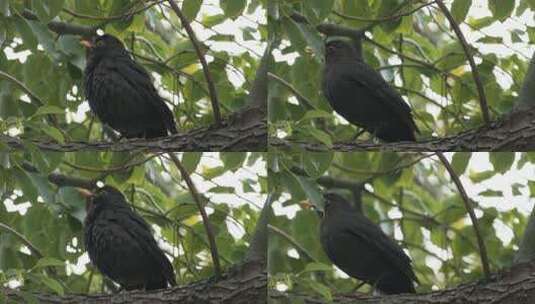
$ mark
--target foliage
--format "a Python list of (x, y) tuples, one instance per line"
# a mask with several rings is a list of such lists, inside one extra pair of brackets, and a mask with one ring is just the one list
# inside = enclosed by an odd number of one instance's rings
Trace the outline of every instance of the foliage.
[[(325, 37), (314, 26), (324, 23), (329, 23), (356, 29), (377, 23), (366, 35), (374, 42), (363, 42), (365, 61), (373, 67), (381, 71), (386, 80), (396, 87), (411, 107), (422, 138), (441, 137), (477, 127), (483, 123), (478, 91), (463, 48), (440, 9), (430, 1), (409, 1), (393, 0), (371, 1), (318, 1), (300, 0), (279, 2), (269, 12), (273, 21), (270, 29), (280, 42), (274, 53), (276, 60), (271, 72), (283, 80), (272, 78), (270, 85), (269, 114), (271, 136), (282, 137), (293, 140), (318, 142), (328, 145), (336, 141), (348, 141), (357, 133), (354, 127), (334, 113), (321, 92), (321, 74), (324, 56), (323, 43)], [(520, 90), (531, 55), (520, 51), (534, 43), (534, 28), (526, 24), (518, 17), (535, 9), (534, 1), (520, 0), (515, 7), (515, 0), (487, 1), (492, 16), (481, 17), (468, 14), (470, 9), (479, 10), (485, 7), (486, 1), (456, 0), (446, 2), (454, 18), (461, 28), (468, 40), (471, 55), (475, 60), (492, 118), (496, 118), (510, 111)], [(500, 22), (514, 23), (518, 28), (507, 32), (504, 38), (495, 33), (497, 28), (503, 28)], [(308, 24), (297, 22), (291, 17), (295, 12), (307, 18)]]
[[(275, 214), (271, 221), (268, 258), (270, 286), (279, 289), (283, 288), (298, 293), (319, 295), (329, 299), (333, 293), (353, 293), (357, 283), (333, 268), (322, 249), (319, 240), (319, 218), (315, 211), (300, 205), (303, 200), (308, 200), (319, 210), (324, 202), (317, 195), (328, 189), (335, 189), (351, 200), (358, 202), (356, 198), (363, 183), (364, 189), (361, 194), (363, 212), (389, 235), (395, 238), (411, 257), (415, 272), (420, 282), (418, 291), (422, 292), (456, 286), (460, 283), (478, 280), (483, 277), (480, 257), (474, 230), (459, 192), (442, 164), (434, 154), (394, 153), (297, 153), (270, 153), (268, 164), (269, 187), (275, 201), (273, 208)], [(535, 167), (535, 155), (529, 153), (447, 153), (447, 157), (466, 188), (477, 217), (492, 269), (497, 270), (512, 264), (512, 258), (519, 245), (526, 224), (530, 206), (525, 204), (535, 193), (532, 180), (517, 181)]]
[[(89, 265), (83, 244), (82, 226), (85, 215), (85, 200), (79, 195), (74, 187), (59, 187), (47, 179), (48, 172), (86, 180), (96, 180), (118, 187), (126, 196), (133, 206), (155, 229), (167, 253), (172, 255), (178, 283), (182, 285), (212, 276), (213, 271), (208, 242), (202, 221), (191, 194), (177, 169), (163, 155), (145, 156), (141, 154), (129, 154), (108, 152), (96, 153), (41, 153), (39, 162), (32, 158), (31, 153), (21, 153), (1, 154), (2, 165), (0, 170), (1, 192), (0, 223), (7, 226), (10, 230), (0, 228), (0, 283), (14, 286), (22, 284), (25, 291), (43, 290), (60, 294), (67, 293), (91, 293), (103, 290), (105, 285), (99, 272)], [(182, 153), (182, 165), (189, 171), (201, 194), (201, 200), (210, 211), (209, 219), (213, 226), (222, 266), (226, 268), (242, 260), (245, 254), (255, 228), (263, 195), (267, 190), (264, 154), (258, 153), (199, 153)], [(40, 252), (38, 256), (18, 237), (9, 230), (18, 232)], [(29, 160), (38, 165), (38, 173), (26, 171)], [(52, 266), (53, 272), (47, 271), (47, 266)]]
[[(45, 138), (61, 142), (74, 140), (81, 141), (95, 140), (103, 136), (103, 130), (90, 113), (83, 92), (83, 70), (85, 66), (85, 52), (76, 35), (61, 35), (47, 27), (48, 22), (62, 22), (72, 26), (97, 27), (120, 38), (131, 52), (134, 58), (152, 73), (155, 79), (157, 88), (172, 110), (181, 132), (213, 123), (213, 117), (205, 78), (192, 44), (176, 15), (165, 1), (141, 1), (137, 0), (99, 1), (57, 0), (53, 1), (1, 1), (0, 6), (1, 43), (0, 62), (0, 71), (9, 75), (23, 84), (24, 88), (0, 74), (0, 132), (10, 131), (11, 135), (21, 135), (26, 139)], [(181, 6), (201, 40), (201, 47), (208, 57), (209, 66), (218, 94), (223, 115), (234, 111), (246, 104), (246, 97), (253, 81), (260, 56), (248, 47), (253, 43), (260, 45), (265, 35), (264, 26), (252, 16), (264, 5), (263, 0), (221, 1), (222, 9), (214, 8), (213, 1), (184, 0)], [(238, 14), (249, 15), (248, 25), (234, 25)], [(27, 13), (35, 15), (38, 20), (30, 20)], [(227, 34), (229, 26), (237, 36)], [(223, 24), (227, 25), (227, 30), (221, 30)]]

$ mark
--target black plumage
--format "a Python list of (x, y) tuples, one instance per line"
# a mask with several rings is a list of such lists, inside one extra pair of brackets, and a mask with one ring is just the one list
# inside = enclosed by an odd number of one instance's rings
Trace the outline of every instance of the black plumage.
[(106, 186), (93, 193), (82, 190), (80, 191), (88, 197), (87, 208), (87, 214), (84, 227), (85, 247), (88, 252), (91, 261), (102, 273), (121, 285), (125, 290), (142, 289), (150, 290), (163, 288), (176, 285), (173, 267), (168, 259), (159, 247), (153, 236), (150, 228), (143, 218), (132, 210), (121, 192), (110, 186)]
[(410, 107), (404, 101), (398, 92), (387, 83), (378, 72), (364, 62), (360, 50), (353, 45), (343, 40), (332, 40), (325, 45), (325, 65), (323, 73), (323, 93), (335, 111), (351, 123), (363, 128), (380, 139), (387, 142), (404, 141), (415, 141), (415, 133), (419, 131), (412, 118)]
[(403, 251), (400, 246), (390, 238), (376, 225), (363, 215), (358, 212), (340, 195), (328, 192), (325, 196), (325, 208), (321, 222), (320, 237), (322, 247), (331, 261), (339, 268), (350, 276), (370, 284), (385, 294), (415, 293), (413, 281), (418, 281), (412, 269), (410, 259)]
[(85, 71), (85, 93), (92, 111), (101, 121), (117, 131), (127, 138), (151, 138), (167, 136), (169, 132), (173, 134), (177, 132), (173, 115), (163, 100), (158, 94), (149, 75), (146, 70), (132, 59), (121, 41), (112, 35), (94, 36), (91, 41), (81, 40), (87, 48), (87, 65)]

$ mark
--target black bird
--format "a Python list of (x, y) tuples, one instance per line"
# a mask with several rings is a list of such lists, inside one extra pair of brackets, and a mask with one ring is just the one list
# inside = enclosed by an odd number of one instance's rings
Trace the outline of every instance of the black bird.
[(110, 186), (105, 186), (94, 193), (80, 189), (80, 193), (88, 198), (87, 207), (87, 214), (84, 227), (85, 247), (88, 252), (91, 261), (102, 273), (121, 285), (125, 290), (142, 289), (151, 290), (164, 288), (176, 285), (173, 267), (168, 259), (156, 243), (149, 226), (142, 217), (135, 213), (130, 207), (122, 193)]
[(149, 75), (146, 70), (132, 59), (121, 41), (112, 35), (93, 36), (92, 41), (84, 40), (80, 41), (87, 49), (87, 65), (85, 71), (85, 93), (91, 109), (101, 121), (117, 131), (127, 138), (151, 138), (167, 136), (169, 132), (173, 134), (177, 132), (173, 115), (163, 100), (158, 94)]
[(330, 260), (339, 268), (350, 276), (370, 284), (385, 294), (415, 293), (413, 281), (418, 282), (412, 269), (410, 259), (396, 242), (383, 233), (381, 229), (351, 206), (349, 202), (339, 195), (334, 193), (328, 193), (324, 195), (325, 201), (325, 207), (321, 221), (320, 238), (322, 246)]
[(406, 141), (415, 141), (415, 133), (419, 131), (412, 118), (411, 110), (396, 90), (389, 86), (379, 73), (363, 61), (361, 51), (350, 43), (342, 40), (332, 40), (325, 45), (325, 65), (323, 73), (323, 92), (333, 109), (351, 123), (363, 128), (385, 142)]

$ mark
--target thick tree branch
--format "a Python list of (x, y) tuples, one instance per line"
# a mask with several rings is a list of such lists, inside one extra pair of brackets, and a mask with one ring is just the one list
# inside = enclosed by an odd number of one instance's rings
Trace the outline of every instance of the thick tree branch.
[(203, 53), (200, 48), (200, 45), (192, 28), (187, 19), (183, 14), (179, 7), (173, 0), (168, 0), (169, 3), (176, 14), (180, 20), (190, 39), (200, 61), (207, 84), (210, 95), (211, 102), (216, 126), (220, 126), (222, 122), (219, 105), (219, 102), (213, 79), (207, 63)]
[(272, 59), (272, 43), (268, 41), (268, 44), (261, 59), (255, 75), (255, 79), (253, 83), (252, 88), (248, 97), (248, 104), (251, 106), (261, 108), (267, 110), (268, 86), (268, 81), (267, 76), (270, 66)]
[[(198, 282), (187, 285), (147, 292), (148, 291), (135, 291), (127, 292), (123, 291), (119, 293), (111, 295), (102, 294), (90, 295), (81, 295), (77, 294), (67, 295), (62, 297), (50, 294), (38, 293), (30, 294), (37, 299), (37, 303), (55, 304), (72, 303), (113, 303), (117, 304), (144, 303), (152, 303), (211, 304), (248, 304), (255, 303), (262, 304), (267, 303), (267, 276), (265, 272), (254, 272), (248, 271), (246, 264), (242, 269), (225, 274), (222, 280), (216, 281), (212, 279)], [(8, 301), (8, 303), (25, 303), (28, 296), (28, 292), (23, 296), (20, 291), (0, 287), (0, 291)]]
[(183, 179), (186, 183), (193, 199), (197, 206), (201, 215), (202, 219), (210, 246), (210, 250), (216, 279), (221, 277), (221, 269), (218, 251), (214, 233), (213, 228), (207, 214), (201, 201), (200, 200), (199, 193), (195, 185), (191, 179), (189, 174), (186, 169), (185, 169), (176, 155), (172, 153), (168, 153), (171, 160), (179, 171)]
[[(68, 23), (56, 21), (52, 21), (47, 24), (48, 28), (52, 31), (59, 35), (71, 35), (90, 36), (94, 35), (99, 27), (100, 26), (86, 26)], [(32, 12), (28, 10), (24, 10), (21, 14), (23, 17), (29, 20), (38, 20), (38, 17)]]
[[(59, 187), (77, 187), (87, 189), (95, 189), (97, 182), (97, 180), (91, 180), (80, 178), (68, 176), (62, 174), (56, 173), (50, 173), (47, 177), (49, 181)], [(28, 163), (24, 163), (20, 166), (27, 172), (37, 174), (41, 173), (32, 165)]]
[(519, 97), (517, 106), (524, 108), (528, 108), (531, 106), (535, 105), (535, 51), (532, 56), (528, 70), (523, 82), (523, 85)]
[(490, 269), (488, 257), (486, 248), (479, 226), (479, 224), (472, 205), (472, 202), (468, 196), (460, 179), (451, 165), (445, 156), (441, 153), (437, 153), (438, 157), (448, 172), (456, 186), (463, 201), (467, 212), (471, 220), (473, 228), (479, 248), (481, 261), (484, 273), (486, 278), (489, 279), (490, 277)]
[(519, 246), (519, 249), (515, 255), (514, 260), (515, 263), (523, 263), (535, 260), (535, 206), (532, 211), (526, 228), (523, 235), (522, 240)]
[(342, 152), (355, 151), (375, 151), (379, 150), (386, 151), (421, 152), (452, 151), (527, 151), (535, 149), (535, 106), (521, 111), (515, 111), (507, 115), (500, 120), (476, 129), (468, 130), (456, 135), (443, 138), (419, 141), (420, 142), (403, 142), (378, 144), (367, 142), (343, 143), (335, 143), (332, 147), (328, 147), (322, 144), (275, 138), (269, 138), (270, 146), (281, 149), (293, 149), (298, 147), (310, 151), (331, 151), (333, 150)]
[[(240, 151), (244, 152), (265, 151), (267, 144), (267, 126), (265, 112), (258, 108), (254, 107), (235, 113), (225, 120), (221, 128), (213, 126), (196, 129), (183, 134), (177, 134), (163, 138), (150, 140), (138, 139), (127, 140), (116, 142), (70, 142), (62, 144), (54, 142), (39, 140), (31, 140), (42, 150), (70, 152), (77, 151), (114, 151), (118, 152), (133, 151), (168, 152), (179, 151), (183, 152), (194, 151)], [(23, 139), (0, 134), (0, 143), (6, 144), (13, 149), (25, 149)]]
[(267, 265), (267, 256), (266, 258), (268, 247), (267, 249), (268, 239), (268, 231), (267, 227), (272, 213), (271, 205), (273, 200), (272, 194), (268, 194), (267, 198), (261, 211), (260, 215), (256, 224), (255, 231), (249, 246), (245, 260), (248, 261), (258, 261), (264, 264), (264, 266)]
[[(394, 295), (384, 296), (372, 296), (360, 294), (344, 295), (335, 296), (331, 303), (338, 304), (360, 303), (365, 304), (411, 304), (415, 303), (424, 304), (476, 303), (508, 304), (531, 303), (531, 299), (535, 299), (535, 263), (525, 263), (516, 265), (493, 276), (490, 281), (484, 282), (473, 282), (461, 285), (454, 288), (427, 293)], [(295, 303), (312, 304), (327, 303), (327, 301), (314, 297), (306, 295), (284, 293), (273, 290), (270, 290), (270, 303), (276, 304), (281, 303)]]
[(460, 28), (446, 6), (445, 5), (442, 0), (434, 0), (449, 21), (452, 28), (456, 34), (462, 46), (466, 56), (471, 68), (474, 81), (478, 91), (480, 105), (485, 123), (488, 124), (490, 123), (490, 118), (488, 105), (483, 85), (480, 78), (479, 71), (471, 53), (470, 48)]

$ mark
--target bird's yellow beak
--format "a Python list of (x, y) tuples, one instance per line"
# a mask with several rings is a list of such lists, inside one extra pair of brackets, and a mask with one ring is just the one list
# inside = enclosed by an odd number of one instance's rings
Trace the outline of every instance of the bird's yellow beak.
[(305, 200), (298, 203), (300, 204), (298, 205), (302, 206), (300, 207), (306, 210), (309, 210), (314, 208), (314, 205), (309, 201), (311, 200)]
[(80, 188), (76, 188), (76, 189), (80, 194), (82, 196), (86, 198), (90, 198), (93, 197), (94, 193), (86, 189)]
[(89, 49), (94, 47), (93, 43), (89, 40), (88, 40), (85, 38), (81, 38), (80, 40), (80, 44), (81, 44), (85, 47)]

